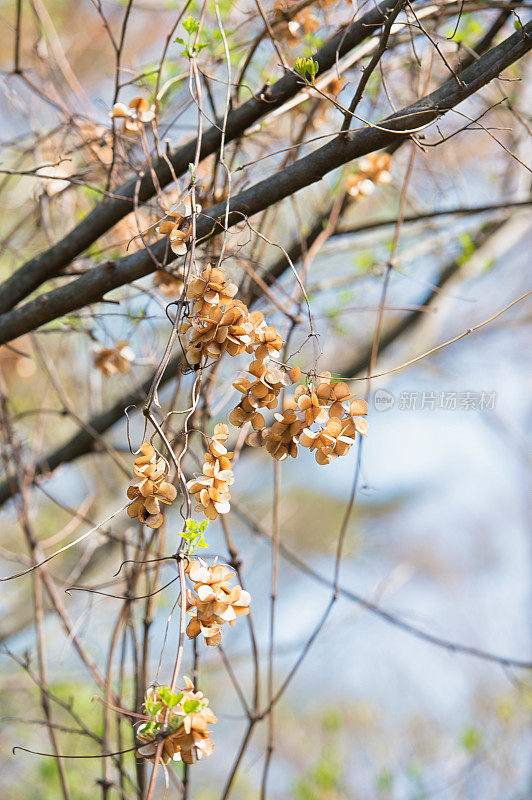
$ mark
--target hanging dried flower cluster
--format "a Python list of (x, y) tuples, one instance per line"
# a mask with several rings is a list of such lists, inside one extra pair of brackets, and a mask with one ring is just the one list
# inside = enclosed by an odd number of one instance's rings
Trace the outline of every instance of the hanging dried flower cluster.
[[(161, 234), (168, 235), (171, 249), (176, 256), (185, 255), (187, 251), (187, 244), (190, 239), (192, 228), (190, 221), (193, 211), (191, 198), (189, 197), (171, 207), (162, 220), (158, 222), (149, 229)], [(196, 203), (194, 209), (195, 213), (199, 213), (202, 206)]]
[(271, 352), (280, 350), (283, 343), (275, 328), (267, 325), (261, 312), (257, 311), (250, 313), (246, 305), (235, 298), (238, 287), (227, 279), (222, 268), (208, 266), (202, 272), (200, 276), (192, 280), (187, 291), (188, 298), (193, 301), (192, 316), (184, 322), (181, 332), (187, 335), (184, 344), (188, 363), (203, 366), (209, 358), (217, 359), (225, 352), (232, 356), (255, 352), (258, 359), (262, 360)]
[(107, 377), (117, 373), (126, 373), (129, 369), (132, 361), (134, 360), (135, 356), (127, 341), (119, 341), (113, 348), (98, 347), (93, 354), (94, 365)]
[(136, 483), (128, 487), (127, 492), (128, 498), (133, 501), (126, 509), (129, 517), (138, 519), (149, 527), (155, 529), (159, 528), (163, 522), (163, 515), (161, 511), (161, 503), (170, 505), (177, 495), (176, 488), (165, 480), (168, 469), (166, 461), (159, 457), (151, 444), (144, 442), (140, 449), (141, 455), (134, 462), (134, 474), (138, 479)]
[(155, 109), (145, 98), (139, 97), (134, 97), (127, 107), (124, 103), (115, 103), (109, 115), (113, 119), (119, 118), (123, 119), (123, 131), (129, 133), (138, 133), (143, 124), (150, 122), (155, 118)]
[[(247, 438), (247, 443), (253, 446), (264, 446), (273, 457), (279, 460), (297, 456), (297, 444), (315, 451), (318, 464), (328, 464), (330, 460), (347, 453), (357, 432), (365, 434), (367, 430), (367, 403), (362, 400), (355, 400), (344, 382), (331, 383), (330, 373), (323, 373), (315, 390), (312, 384), (298, 386), (292, 398), (285, 399), (283, 414), (274, 414), (275, 421), (267, 428), (261, 409), (276, 410), (281, 390), (299, 381), (302, 372), (297, 366), (290, 369), (273, 365), (269, 357), (279, 354), (284, 342), (274, 326), (268, 326), (260, 312), (249, 313), (247, 307), (235, 298), (237, 287), (228, 281), (223, 270), (207, 266), (199, 277), (192, 280), (188, 292), (189, 298), (194, 301), (192, 316), (183, 326), (182, 331), (189, 336), (185, 344), (188, 361), (202, 366), (209, 357), (217, 360), (225, 351), (234, 356), (246, 352), (255, 354), (247, 370), (249, 377), (241, 377), (232, 384), (243, 396), (231, 413), (228, 420), (237, 428), (250, 422), (254, 430)], [(230, 486), (234, 480), (231, 465), (232, 454), (224, 447), (228, 437), (227, 425), (217, 424), (204, 459), (203, 474), (187, 482), (188, 489), (199, 502), (195, 510), (201, 510), (211, 520), (230, 511)]]
[(320, 27), (320, 21), (308, 6), (293, 14), (293, 8), (297, 3), (286, 0), (276, 0), (273, 6), (272, 22), (276, 34), (280, 40), (285, 41), (291, 46), (296, 46), (300, 42), (304, 35), (314, 32)]
[(209, 707), (209, 702), (202, 692), (194, 692), (194, 685), (188, 677), (184, 675), (185, 689), (173, 692), (169, 686), (151, 687), (146, 693), (145, 710), (150, 720), (140, 726), (137, 731), (137, 738), (142, 743), (137, 753), (153, 763), (161, 738), (163, 742), (161, 757), (162, 764), (167, 764), (170, 760), (181, 761), (191, 764), (205, 756), (210, 756), (214, 749), (214, 744), (211, 739), (208, 725), (217, 722), (217, 718)]
[(297, 446), (307, 447), (314, 451), (317, 464), (326, 465), (333, 459), (346, 454), (354, 443), (356, 433), (365, 434), (368, 428), (366, 417), (367, 412), (367, 404), (365, 400), (355, 398), (349, 391), (348, 385), (342, 382), (331, 383), (331, 373), (324, 373), (318, 377), (318, 384), (298, 385), (293, 396), (285, 399), (283, 414), (274, 414), (275, 422), (269, 427), (263, 427), (249, 434), (246, 441), (250, 446), (265, 446), (268, 452), (277, 460), (284, 460), (289, 456), (295, 458), (297, 454)]
[(195, 510), (202, 511), (208, 519), (213, 520), (217, 518), (218, 514), (227, 514), (230, 510), (230, 494), (229, 487), (234, 481), (231, 460), (233, 453), (227, 451), (225, 446), (228, 436), (228, 426), (220, 422), (215, 427), (206, 452), (205, 452), (202, 474), (188, 481), (187, 487), (198, 503)]
[(187, 627), (187, 634), (192, 640), (202, 633), (207, 646), (218, 646), (222, 640), (222, 626), (228, 622), (234, 627), (237, 616), (249, 614), (250, 594), (238, 585), (230, 587), (229, 582), (234, 576), (234, 572), (223, 564), (216, 564), (210, 567), (200, 557), (189, 561), (186, 571), (190, 579), (194, 584), (194, 590), (187, 590), (187, 611), (193, 616)]
[(350, 196), (355, 197), (363, 197), (368, 195), (373, 192), (377, 184), (388, 184), (391, 180), (391, 171), (392, 158), (390, 154), (385, 152), (373, 153), (359, 159), (355, 171), (348, 175), (346, 183), (346, 187)]
[(242, 427), (246, 422), (250, 422), (255, 431), (263, 430), (265, 423), (265, 418), (257, 409), (267, 408), (271, 411), (278, 406), (280, 390), (298, 380), (300, 376), (300, 370), (296, 367), (289, 371), (269, 365), (267, 359), (263, 361), (253, 360), (247, 370), (252, 379), (242, 378), (233, 383), (234, 387), (243, 394), (243, 398), (230, 415), (230, 422), (237, 427)]

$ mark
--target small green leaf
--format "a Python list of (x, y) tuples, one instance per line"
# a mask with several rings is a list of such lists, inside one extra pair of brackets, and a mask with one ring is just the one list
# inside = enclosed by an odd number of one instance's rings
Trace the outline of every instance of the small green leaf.
[(294, 70), (303, 77), (304, 77), (306, 69), (306, 60), (300, 57), (298, 57), (295, 62), (294, 66)]
[(376, 782), (379, 793), (389, 793), (392, 788), (393, 782), (393, 774), (387, 768), (383, 768), (378, 774), (376, 778)]
[(153, 701), (147, 700), (145, 704), (145, 708), (148, 715), (154, 717), (162, 710), (162, 703)]
[(150, 721), (145, 724), (139, 727), (138, 733), (148, 738), (155, 737), (159, 732), (161, 728), (161, 723), (154, 721)]
[(205, 703), (202, 699), (190, 699), (185, 701), (183, 704), (183, 709), (185, 714), (189, 714), (194, 713), (200, 710), (204, 707)]
[(523, 27), (521, 22), (519, 19), (515, 19), (514, 22), (514, 28), (517, 30), (519, 30)]
[[(313, 84), (316, 76), (319, 70), (319, 64), (311, 58), (304, 58), (300, 57), (295, 60), (294, 71), (297, 72), (305, 80)], [(307, 72), (309, 76), (307, 79)]]
[(158, 693), (161, 698), (163, 702), (168, 708), (172, 708), (179, 704), (183, 697), (183, 693), (177, 693), (171, 692), (168, 686), (163, 686), (158, 688)]
[(461, 266), (467, 262), (475, 252), (477, 248), (471, 233), (467, 232), (460, 234), (459, 241), (462, 251), (456, 259), (459, 266)]
[(200, 26), (199, 20), (190, 16), (184, 20), (183, 25), (184, 29), (191, 35), (197, 32)]
[(307, 60), (307, 70), (310, 74), (312, 83), (314, 83), (315, 78), (318, 73), (319, 69), (319, 64), (311, 58)]
[(467, 726), (462, 732), (460, 736), (460, 743), (463, 749), (470, 755), (475, 755), (481, 748), (483, 741), (483, 734), (479, 729), (473, 726)]
[(182, 537), (188, 544), (186, 552), (188, 556), (192, 555), (196, 547), (207, 548), (208, 546), (204, 536), (206, 530), (209, 522), (205, 520), (200, 523), (192, 519), (187, 519), (185, 523), (185, 531), (182, 532)]

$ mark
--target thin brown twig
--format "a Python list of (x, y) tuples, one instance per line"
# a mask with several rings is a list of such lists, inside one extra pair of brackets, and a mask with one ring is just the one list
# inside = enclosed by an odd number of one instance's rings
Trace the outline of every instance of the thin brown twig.
[(355, 111), (362, 97), (368, 82), (375, 68), (381, 61), (382, 57), (386, 51), (393, 24), (395, 20), (406, 4), (408, 0), (398, 0), (388, 15), (380, 36), (378, 45), (363, 73), (343, 121), (340, 131), (344, 132), (348, 130)]

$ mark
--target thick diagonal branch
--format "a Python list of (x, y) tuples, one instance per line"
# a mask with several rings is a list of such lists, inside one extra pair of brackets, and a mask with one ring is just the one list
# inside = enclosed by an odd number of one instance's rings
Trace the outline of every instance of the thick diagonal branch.
[[(228, 223), (230, 227), (320, 180), (328, 173), (354, 159), (392, 144), (400, 137), (424, 128), (480, 89), (530, 50), (532, 46), (532, 21), (481, 57), (471, 66), (459, 73), (460, 83), (453, 77), (435, 91), (377, 124), (339, 135), (334, 140), (277, 173), (243, 191), (231, 199)], [(94, 269), (76, 280), (0, 317), (0, 344), (5, 343), (46, 323), (98, 301), (110, 291), (147, 275), (156, 269), (152, 254), (162, 261), (169, 260), (166, 237), (150, 248)], [(222, 230), (221, 222), (226, 212), (226, 203), (219, 203), (199, 217), (196, 230), (198, 239), (206, 240)]]
[[(193, 139), (156, 162), (150, 169), (146, 166), (137, 177), (132, 178), (114, 191), (115, 197), (102, 201), (58, 243), (28, 261), (0, 286), (0, 313), (7, 312), (47, 280), (59, 274), (76, 257), (133, 210), (135, 197), (140, 204), (152, 198), (156, 191), (152, 178), (155, 173), (159, 186), (163, 188), (186, 171), (189, 163), (194, 162), (198, 139)], [(305, 87), (298, 75), (289, 73), (270, 87), (265, 87), (241, 106), (230, 113), (225, 126), (225, 144), (238, 138), (262, 117), (284, 104)], [(332, 68), (336, 61), (373, 34), (386, 19), (392, 0), (384, 0), (380, 4), (337, 34), (312, 57), (318, 62), (320, 74)], [(216, 152), (221, 145), (224, 120), (219, 118), (210, 128), (203, 132), (201, 143), (200, 160)]]

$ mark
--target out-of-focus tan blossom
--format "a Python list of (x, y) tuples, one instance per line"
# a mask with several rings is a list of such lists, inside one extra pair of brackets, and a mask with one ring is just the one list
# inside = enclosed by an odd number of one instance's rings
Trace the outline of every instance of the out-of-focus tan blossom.
[(234, 627), (237, 616), (249, 614), (250, 594), (238, 585), (230, 587), (229, 582), (234, 576), (234, 572), (224, 565), (217, 564), (210, 567), (200, 558), (190, 560), (186, 570), (190, 579), (194, 584), (194, 591), (188, 590), (187, 595), (187, 609), (192, 617), (187, 627), (187, 635), (192, 639), (202, 634), (208, 646), (216, 646), (222, 642), (222, 626), (228, 622)]
[(213, 520), (217, 518), (218, 514), (227, 514), (230, 510), (230, 494), (229, 487), (234, 481), (234, 476), (232, 470), (231, 460), (233, 453), (227, 451), (225, 446), (228, 436), (228, 426), (220, 422), (215, 427), (206, 452), (204, 456), (203, 474), (188, 481), (187, 487), (198, 503), (195, 510), (202, 511), (208, 519)]
[(115, 103), (109, 115), (114, 119), (123, 119), (123, 131), (130, 133), (137, 133), (141, 128), (143, 124), (150, 122), (155, 118), (155, 109), (144, 97), (136, 97), (131, 100), (128, 107), (122, 102)]
[(58, 164), (44, 165), (35, 170), (35, 175), (43, 175), (42, 179), (37, 184), (34, 189), (34, 196), (37, 198), (40, 194), (44, 194), (52, 198), (72, 185), (69, 179), (75, 171), (71, 159), (65, 160)]
[(170, 760), (181, 761), (191, 764), (205, 756), (209, 756), (214, 751), (214, 744), (211, 739), (208, 725), (217, 722), (217, 718), (209, 706), (209, 702), (202, 692), (194, 692), (194, 685), (188, 677), (184, 675), (185, 688), (174, 693), (168, 686), (152, 687), (146, 692), (145, 709), (151, 719), (137, 729), (137, 738), (142, 743), (136, 753), (150, 761), (154, 761), (160, 740), (164, 740), (160, 758), (163, 764), (167, 764)]
[(373, 192), (377, 184), (388, 184), (391, 180), (391, 171), (392, 158), (390, 154), (385, 152), (379, 153), (371, 153), (366, 156), (359, 159), (355, 171), (348, 175), (346, 181), (346, 188), (351, 197), (364, 197)]
[(293, 9), (296, 3), (285, 0), (276, 0), (273, 7), (272, 21), (275, 33), (281, 41), (285, 41), (291, 46), (296, 46), (305, 34), (312, 33), (320, 27), (320, 21), (313, 12), (310, 7), (306, 7), (294, 14)]
[(119, 341), (114, 347), (110, 348), (100, 347), (94, 352), (93, 357), (94, 364), (106, 377), (118, 373), (125, 373), (130, 369), (131, 363), (134, 360), (135, 356), (127, 341)]
[[(312, 129), (317, 130), (326, 122), (329, 109), (334, 109), (334, 103), (328, 102), (326, 98), (322, 98), (321, 102), (317, 106), (308, 122)], [(323, 88), (324, 93), (332, 100), (335, 101), (345, 85), (345, 79), (341, 76), (334, 75)], [(306, 119), (306, 111), (301, 114), (301, 120)]]
[(141, 522), (154, 529), (159, 528), (163, 522), (163, 515), (161, 511), (161, 503), (168, 505), (172, 503), (177, 495), (176, 488), (165, 480), (167, 473), (167, 465), (165, 460), (159, 457), (151, 444), (144, 442), (140, 449), (142, 455), (135, 460), (134, 467), (134, 473), (138, 480), (126, 490), (128, 498), (133, 501), (127, 508), (128, 517), (138, 518)]
[(345, 85), (345, 79), (341, 76), (339, 77), (335, 76), (327, 85), (324, 90), (332, 97), (336, 98), (337, 96), (342, 90)]
[(22, 337), (0, 347), (0, 370), (6, 379), (21, 379), (26, 380), (33, 377), (36, 371), (36, 366), (32, 356), (27, 353), (27, 349), (31, 349), (31, 343), (28, 337)]
[(184, 280), (182, 274), (175, 275), (165, 270), (156, 270), (153, 279), (153, 284), (158, 290), (162, 294), (167, 297), (179, 298), (181, 296), (184, 286)]
[(87, 120), (83, 121), (79, 120), (77, 131), (84, 146), (85, 151), (89, 153), (89, 160), (95, 162), (99, 165), (108, 166), (112, 161), (113, 154), (112, 141), (112, 134), (106, 126), (97, 125)]

